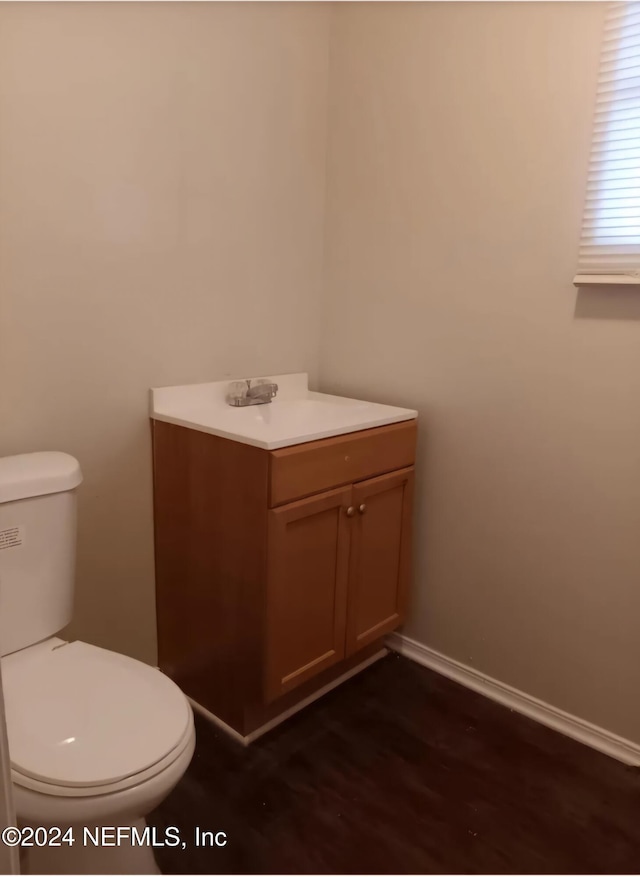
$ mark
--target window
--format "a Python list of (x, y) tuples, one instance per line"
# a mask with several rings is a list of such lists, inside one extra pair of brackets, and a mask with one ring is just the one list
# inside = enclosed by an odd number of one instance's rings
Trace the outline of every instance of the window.
[(640, 2), (609, 3), (601, 57), (593, 136), (580, 247), (578, 273), (574, 280), (575, 285), (640, 284)]

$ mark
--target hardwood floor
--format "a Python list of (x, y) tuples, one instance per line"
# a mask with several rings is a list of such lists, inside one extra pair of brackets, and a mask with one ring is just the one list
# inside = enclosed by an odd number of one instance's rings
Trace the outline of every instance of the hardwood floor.
[[(595, 752), (397, 655), (388, 656), (245, 749), (204, 720), (197, 718), (197, 748), (191, 767), (175, 791), (148, 820), (160, 829), (175, 824), (188, 844), (187, 849), (157, 849), (158, 866), (166, 873), (637, 873), (640, 868), (640, 772)], [(227, 832), (228, 842), (224, 849), (196, 848), (192, 841), (194, 827)]]

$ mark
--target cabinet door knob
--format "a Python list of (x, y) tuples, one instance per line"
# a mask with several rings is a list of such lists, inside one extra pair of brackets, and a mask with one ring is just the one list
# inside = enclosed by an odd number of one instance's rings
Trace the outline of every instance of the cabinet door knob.
[(367, 508), (366, 505), (367, 504), (362, 503), (359, 507), (359, 511), (362, 515), (363, 514), (365, 513)]
[(350, 506), (346, 509), (346, 513), (348, 517), (352, 517), (355, 513), (355, 507), (351, 506)]

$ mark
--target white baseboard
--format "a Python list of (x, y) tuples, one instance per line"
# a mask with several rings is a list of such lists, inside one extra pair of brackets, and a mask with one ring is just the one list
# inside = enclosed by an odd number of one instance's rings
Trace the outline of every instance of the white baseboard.
[(387, 638), (387, 644), (392, 650), (433, 670), (483, 695), (587, 745), (627, 764), (636, 766), (640, 765), (640, 745), (616, 735), (576, 716), (570, 714), (442, 654), (408, 637), (396, 633)]
[(194, 710), (231, 737), (241, 744), (246, 745), (247, 741), (245, 737), (226, 723), (216, 715), (208, 710), (192, 698), (186, 696)]
[(188, 698), (194, 710), (225, 732), (244, 745), (248, 745), (290, 717), (355, 675), (387, 655), (389, 651), (383, 647), (371, 656), (284, 711), (247, 735), (243, 736), (217, 716), (205, 708), (192, 698)]

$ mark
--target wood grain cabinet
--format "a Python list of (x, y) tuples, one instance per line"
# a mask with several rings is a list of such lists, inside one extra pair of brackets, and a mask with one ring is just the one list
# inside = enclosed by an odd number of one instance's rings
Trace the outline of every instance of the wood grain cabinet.
[(244, 737), (373, 656), (381, 647), (381, 638), (404, 621), (410, 576), (411, 526), (416, 423), (409, 421), (273, 451), (268, 451), (164, 422), (153, 421), (155, 537), (159, 664), (193, 700)]

